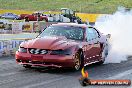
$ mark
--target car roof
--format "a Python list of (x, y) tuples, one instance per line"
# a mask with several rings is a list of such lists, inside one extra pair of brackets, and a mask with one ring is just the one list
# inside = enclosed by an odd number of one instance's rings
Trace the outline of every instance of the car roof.
[(54, 26), (71, 26), (78, 27), (87, 28), (89, 26), (85, 24), (83, 24), (71, 23), (59, 23), (55, 24), (51, 24)]

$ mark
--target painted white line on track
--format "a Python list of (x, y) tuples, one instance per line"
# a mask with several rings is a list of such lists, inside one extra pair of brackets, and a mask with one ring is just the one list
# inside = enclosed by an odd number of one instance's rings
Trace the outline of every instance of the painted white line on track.
[(9, 72), (11, 73), (6, 73), (0, 74), (0, 77), (3, 77), (13, 75), (20, 73), (22, 72)]
[(11, 63), (9, 62), (14, 63), (15, 59), (7, 59), (9, 60), (4, 60), (0, 61), (0, 63)]
[(111, 77), (106, 78), (108, 79), (116, 79), (120, 78), (124, 76), (126, 76), (130, 74), (132, 74), (132, 69), (128, 70), (124, 72), (123, 72)]
[(44, 82), (33, 84), (22, 87), (23, 88), (30, 88), (40, 86), (46, 84), (53, 83), (53, 82), (61, 80), (66, 78), (68, 77), (62, 77), (60, 78), (61, 77), (58, 78), (49, 80)]

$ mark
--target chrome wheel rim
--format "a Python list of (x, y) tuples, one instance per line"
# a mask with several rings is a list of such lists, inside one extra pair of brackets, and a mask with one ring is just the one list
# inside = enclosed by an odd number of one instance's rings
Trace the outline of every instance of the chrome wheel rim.
[(81, 65), (80, 58), (80, 54), (77, 52), (75, 55), (75, 69), (78, 70), (80, 69), (80, 63)]

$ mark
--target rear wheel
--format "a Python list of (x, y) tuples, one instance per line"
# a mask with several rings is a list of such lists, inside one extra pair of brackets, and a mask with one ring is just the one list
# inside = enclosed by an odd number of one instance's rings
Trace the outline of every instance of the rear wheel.
[(31, 68), (31, 65), (23, 65), (23, 67), (27, 68)]
[(104, 63), (106, 58), (107, 58), (108, 54), (108, 44), (105, 44), (104, 48), (102, 52), (102, 53), (101, 57), (102, 55), (101, 60), (98, 64), (103, 64)]

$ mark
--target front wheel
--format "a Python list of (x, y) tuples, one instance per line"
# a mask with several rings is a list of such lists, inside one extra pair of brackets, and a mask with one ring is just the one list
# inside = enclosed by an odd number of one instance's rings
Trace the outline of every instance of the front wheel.
[(16, 16), (14, 19), (15, 20), (17, 20)]
[(78, 70), (82, 68), (84, 66), (82, 64), (84, 63), (82, 62), (83, 60), (82, 61), (83, 57), (82, 59), (83, 55), (82, 51), (79, 51), (75, 53), (74, 60), (75, 64), (74, 65), (74, 70)]
[(27, 17), (25, 17), (25, 22), (29, 22), (29, 18)]

